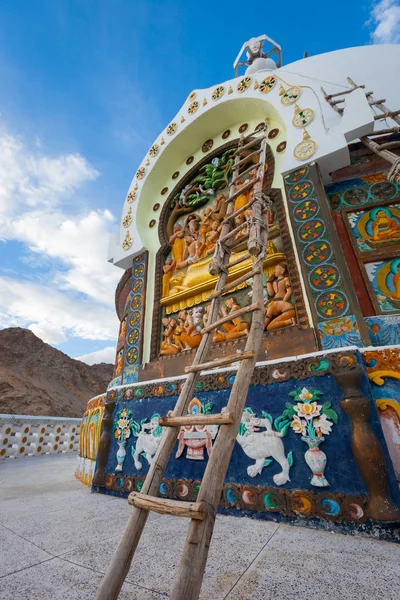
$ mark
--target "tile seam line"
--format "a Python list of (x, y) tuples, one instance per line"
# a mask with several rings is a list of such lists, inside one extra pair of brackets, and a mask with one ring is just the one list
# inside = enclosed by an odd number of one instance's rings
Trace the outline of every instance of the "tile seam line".
[(10, 577), (16, 574), (20, 573), (29, 569), (34, 568), (40, 565), (53, 560), (58, 557), (51, 556), (50, 557), (44, 560), (39, 562), (17, 570), (7, 574), (3, 575), (0, 576), (0, 580)]
[(44, 549), (38, 545), (24, 537), (2, 523), (1, 526), (3, 527), (21, 539), (34, 546), (44, 552), (48, 554), (53, 558), (55, 558), (58, 556)]
[[(55, 556), (54, 558), (58, 558), (63, 561), (75, 566), (88, 570), (96, 574), (104, 576), (105, 572), (97, 570), (92, 567), (85, 566), (62, 557), (62, 555), (59, 556)], [(160, 592), (151, 588), (148, 588), (139, 584), (125, 579), (124, 583), (126, 583), (132, 586), (136, 586), (144, 590), (152, 592), (164, 597), (168, 597), (168, 595), (162, 592)]]
[(280, 523), (278, 526), (264, 545), (246, 568), (232, 587), (228, 592), (223, 598), (222, 600), (228, 600), (228, 599), (230, 595), (241, 580), (253, 564), (264, 550), (280, 528)]

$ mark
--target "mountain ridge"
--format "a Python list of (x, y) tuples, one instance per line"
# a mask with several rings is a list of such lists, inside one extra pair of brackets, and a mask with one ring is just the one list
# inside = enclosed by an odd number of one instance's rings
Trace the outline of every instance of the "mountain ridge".
[(105, 363), (90, 365), (70, 357), (61, 351), (45, 343), (30, 330), (18, 327), (12, 327), (0, 330), (0, 413), (42, 416), (81, 417), (86, 409), (87, 401), (91, 398), (105, 392), (113, 374), (113, 365)]

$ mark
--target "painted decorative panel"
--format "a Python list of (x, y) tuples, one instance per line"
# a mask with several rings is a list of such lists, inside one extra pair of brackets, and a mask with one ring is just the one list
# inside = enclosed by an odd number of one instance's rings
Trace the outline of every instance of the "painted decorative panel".
[(374, 295), (374, 299), (379, 312), (386, 313), (400, 310), (400, 258), (385, 260), (368, 263), (365, 263), (365, 269)]
[(336, 348), (353, 344), (361, 345), (360, 334), (345, 291), (341, 274), (335, 260), (334, 254), (324, 218), (314, 187), (309, 168), (305, 167), (285, 176), (285, 182), (289, 204), (289, 209), (298, 247), (303, 258), (303, 268), (307, 276), (309, 289), (312, 300), (321, 342), (323, 348)]
[(369, 252), (395, 246), (400, 243), (400, 204), (392, 204), (394, 205), (381, 206), (368, 210), (363, 210), (347, 213), (347, 217), (350, 227), (352, 236), (356, 243), (357, 250), (362, 253)]
[(122, 378), (123, 384), (132, 383), (138, 381), (138, 370), (141, 359), (143, 337), (143, 333), (145, 302), (145, 297), (147, 269), (148, 256), (147, 252), (144, 252), (133, 259), (132, 270), (132, 289), (128, 298), (128, 309), (126, 317), (127, 321), (127, 327), (124, 363)]

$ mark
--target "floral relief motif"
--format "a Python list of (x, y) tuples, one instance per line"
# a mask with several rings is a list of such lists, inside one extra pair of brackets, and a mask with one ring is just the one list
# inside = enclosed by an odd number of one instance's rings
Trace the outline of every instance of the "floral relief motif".
[(136, 198), (137, 193), (136, 190), (131, 190), (133, 191), (130, 191), (127, 197), (127, 202), (130, 204), (134, 202)]
[(299, 97), (301, 93), (301, 91), (299, 87), (295, 86), (289, 87), (286, 91), (285, 89), (281, 84), (280, 86), (279, 94), (281, 97), (281, 103), (285, 106), (289, 106), (295, 103)]
[(259, 88), (260, 92), (264, 94), (269, 92), (269, 91), (273, 89), (276, 84), (277, 79), (273, 76), (270, 76), (264, 79), (263, 79), (259, 86)]
[(127, 251), (132, 245), (133, 241), (131, 236), (130, 235), (129, 230), (127, 230), (125, 237), (122, 243), (122, 246), (123, 250)]
[(126, 229), (131, 224), (132, 220), (132, 207), (129, 207), (127, 215), (124, 218), (122, 222), (122, 224)]
[(143, 178), (145, 175), (146, 171), (145, 167), (140, 167), (142, 168), (139, 168), (136, 174), (136, 178), (139, 180), (143, 179)]
[(126, 451), (125, 449), (126, 443), (130, 436), (135, 422), (132, 419), (132, 411), (126, 408), (123, 408), (117, 412), (116, 417), (114, 420), (114, 435), (117, 440), (118, 446), (119, 447), (116, 455), (117, 459), (117, 465), (114, 471), (122, 471), (126, 455)]
[(157, 144), (153, 144), (150, 149), (149, 152), (149, 156), (151, 157), (155, 157), (158, 153), (160, 149), (160, 146)]
[(282, 415), (282, 419), (289, 420), (290, 426), (296, 434), (300, 434), (309, 447), (305, 454), (305, 459), (313, 474), (311, 484), (317, 487), (323, 487), (330, 486), (324, 475), (327, 459), (326, 454), (319, 449), (319, 445), (325, 440), (324, 435), (329, 435), (332, 431), (333, 425), (338, 423), (338, 415), (331, 407), (331, 402), (326, 402), (323, 404), (319, 404), (319, 399), (323, 392), (310, 388), (304, 387), (290, 393), (296, 403), (295, 407), (289, 403), (286, 404), (286, 409)]
[(188, 113), (191, 115), (195, 113), (198, 109), (199, 107), (199, 103), (198, 101), (194, 101), (189, 105), (188, 109)]

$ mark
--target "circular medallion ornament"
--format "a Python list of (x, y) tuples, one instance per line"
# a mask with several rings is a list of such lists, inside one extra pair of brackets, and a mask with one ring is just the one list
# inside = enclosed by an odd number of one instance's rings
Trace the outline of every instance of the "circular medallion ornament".
[(298, 204), (295, 209), (293, 214), (296, 221), (305, 221), (315, 216), (318, 212), (319, 206), (316, 200), (312, 199), (308, 199)]
[(304, 129), (302, 142), (296, 145), (293, 151), (293, 153), (296, 159), (301, 161), (306, 160), (312, 156), (316, 152), (317, 146), (316, 142), (310, 138), (309, 134)]
[(366, 201), (368, 197), (368, 193), (365, 189), (361, 188), (352, 188), (346, 191), (343, 196), (344, 201), (349, 205), (355, 205), (362, 204)]
[(133, 364), (137, 362), (138, 360), (138, 348), (135, 346), (133, 346), (129, 348), (126, 355), (128, 364)]
[(139, 330), (136, 328), (135, 328), (129, 333), (128, 338), (128, 344), (131, 345), (135, 344), (138, 342), (139, 338)]
[(161, 192), (161, 195), (165, 195), (168, 191), (168, 187), (164, 187)]
[(305, 262), (310, 265), (317, 265), (326, 262), (330, 258), (331, 254), (331, 249), (329, 245), (326, 241), (322, 240), (310, 244), (304, 249), (303, 253), (303, 257)]
[(225, 87), (221, 85), (216, 88), (215, 89), (212, 94), (211, 98), (215, 101), (219, 100), (223, 95), (225, 91)]
[[(141, 304), (141, 296), (137, 294), (135, 295), (134, 295), (132, 299), (131, 306), (132, 310), (136, 310), (140, 308)], [(134, 291), (136, 291), (136, 292), (140, 291), (140, 289)]]
[(131, 215), (132, 211), (131, 207), (130, 207), (127, 214), (124, 218), (122, 222), (122, 224), (126, 229), (130, 225), (132, 221), (132, 217)]
[(140, 320), (141, 317), (139, 312), (138, 311), (134, 311), (131, 315), (130, 322), (128, 323), (132, 326), (136, 326), (139, 324)]
[(324, 232), (324, 225), (322, 221), (318, 219), (313, 219), (303, 224), (299, 229), (298, 232), (299, 239), (303, 242), (309, 242), (314, 241), (320, 238)]
[(178, 126), (176, 122), (173, 122), (167, 127), (166, 132), (167, 135), (172, 136), (176, 131)]
[(264, 131), (265, 129), (265, 124), (266, 123), (262, 122), (258, 124), (255, 128), (254, 132), (257, 133), (261, 131)]
[(199, 107), (199, 102), (197, 101), (195, 101), (191, 103), (188, 108), (188, 113), (191, 115), (195, 113)]
[(134, 277), (140, 277), (144, 272), (144, 266), (143, 264), (139, 264), (134, 268), (133, 273)]
[(328, 197), (329, 202), (332, 209), (332, 210), (336, 210), (340, 208), (342, 201), (340, 197), (336, 194), (329, 194)]
[(172, 174), (172, 179), (177, 179), (179, 176), (179, 171), (177, 171)]
[(295, 171), (289, 174), (286, 178), (286, 182), (289, 183), (295, 183), (302, 180), (306, 176), (307, 172), (307, 168), (303, 168)]
[(145, 167), (140, 167), (142, 168), (139, 168), (136, 174), (136, 178), (139, 180), (143, 179), (144, 175), (145, 177), (145, 171), (146, 173)]
[(246, 123), (244, 124), (243, 124), (239, 127), (238, 131), (240, 132), (238, 133), (244, 133), (248, 128), (248, 124)]
[(248, 76), (246, 77), (245, 77), (239, 82), (237, 86), (237, 90), (239, 93), (243, 93), (245, 91), (250, 87), (252, 80), (252, 78)]
[(334, 318), (342, 316), (346, 312), (347, 308), (347, 300), (342, 292), (334, 291), (326, 291), (321, 294), (318, 298), (316, 302), (316, 307), (317, 311), (322, 318)]
[(300, 87), (294, 86), (291, 87), (286, 90), (281, 85), (280, 87), (280, 91), (279, 93), (281, 97), (281, 103), (285, 106), (289, 106), (295, 103), (299, 97), (301, 93)]
[(188, 99), (190, 101), (191, 101), (195, 99), (197, 95), (198, 94), (194, 91), (193, 91), (189, 94)]
[(269, 92), (269, 91), (273, 89), (276, 84), (276, 77), (272, 76), (266, 77), (268, 78), (263, 79), (259, 86), (259, 88), (260, 92), (264, 94)]
[(151, 157), (155, 157), (158, 153), (160, 149), (160, 146), (157, 144), (153, 144), (150, 149), (149, 152), (149, 156)]
[(129, 233), (129, 230), (128, 230), (122, 243), (122, 247), (124, 251), (127, 251), (132, 245), (133, 241)]
[(280, 153), (284, 151), (286, 149), (287, 143), (286, 141), (283, 141), (279, 143), (276, 149), (277, 152)]
[(160, 205), (161, 204), (157, 203), (153, 205), (153, 211), (155, 212), (159, 210), (160, 206)]
[(142, 290), (143, 286), (143, 280), (141, 279), (137, 279), (137, 280), (133, 282), (132, 289), (134, 292), (138, 292)]
[(326, 290), (331, 288), (337, 284), (340, 278), (339, 271), (335, 266), (327, 264), (323, 264), (325, 265), (318, 266), (313, 269), (309, 275), (310, 282), (313, 288), (317, 290)]
[(127, 197), (127, 202), (131, 204), (132, 203), (135, 201), (136, 197), (136, 191), (132, 190), (134, 191), (129, 192), (128, 196)]
[(212, 149), (213, 145), (213, 141), (212, 139), (205, 140), (207, 141), (203, 143), (202, 148), (202, 152), (204, 153), (208, 152)]
[(278, 136), (280, 132), (278, 128), (273, 128), (275, 129), (270, 130), (268, 134), (268, 138), (270, 139), (273, 139), (277, 137)]
[(152, 228), (155, 226), (156, 222), (155, 218), (154, 220), (153, 218), (149, 223), (149, 227)]
[(396, 187), (392, 182), (384, 181), (373, 184), (370, 190), (371, 194), (376, 198), (380, 199), (385, 200), (391, 199), (396, 193)]
[(296, 104), (295, 108), (295, 112), (294, 116), (292, 120), (292, 124), (297, 128), (302, 128), (306, 126), (313, 120), (314, 116), (314, 112), (311, 108), (300, 109)]
[(289, 196), (290, 200), (296, 202), (302, 200), (304, 200), (310, 196), (313, 191), (313, 184), (309, 181), (306, 181), (299, 183), (291, 188), (290, 188), (289, 192)]
[(231, 131), (228, 129), (223, 132), (222, 137), (223, 139), (227, 139), (231, 134)]
[(189, 165), (193, 162), (194, 158), (194, 156), (191, 156), (187, 158), (186, 163), (188, 165)]

